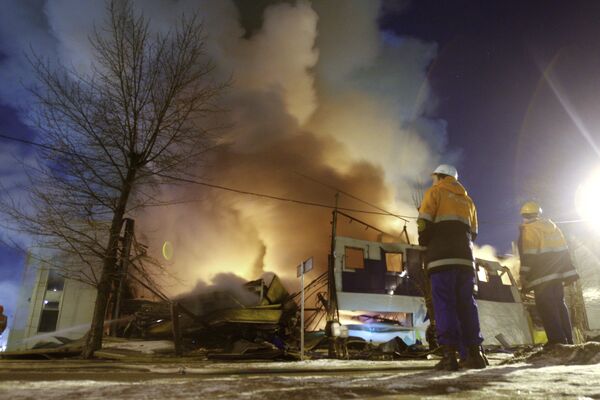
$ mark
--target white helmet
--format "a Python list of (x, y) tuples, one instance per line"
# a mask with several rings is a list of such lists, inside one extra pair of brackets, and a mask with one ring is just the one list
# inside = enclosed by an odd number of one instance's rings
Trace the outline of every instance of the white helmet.
[(451, 176), (455, 178), (456, 179), (458, 179), (458, 173), (455, 167), (451, 165), (445, 164), (440, 164), (433, 172), (433, 174), (442, 174)]

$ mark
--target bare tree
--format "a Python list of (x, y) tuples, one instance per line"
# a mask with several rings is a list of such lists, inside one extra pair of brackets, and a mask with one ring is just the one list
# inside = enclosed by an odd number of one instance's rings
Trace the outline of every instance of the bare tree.
[(91, 328), (84, 349), (83, 357), (90, 358), (102, 344), (103, 328), (112, 282), (115, 278), (120, 234), (124, 218), (130, 210), (155, 203), (153, 196), (158, 185), (184, 176), (191, 165), (197, 163), (213, 142), (212, 131), (205, 127), (207, 116), (215, 110), (213, 102), (225, 86), (211, 80), (212, 67), (206, 56), (201, 22), (195, 17), (184, 18), (168, 33), (152, 33), (147, 19), (134, 11), (129, 1), (112, 0), (108, 5), (108, 20), (90, 36), (94, 57), (91, 70), (83, 72), (62, 65), (54, 66), (35, 56), (30, 59), (40, 83), (31, 90), (38, 102), (36, 121), (44, 147), (39, 149), (37, 167), (29, 169), (29, 206), (4, 201), (2, 209), (20, 229), (40, 239), (44, 246), (76, 256), (80, 263), (89, 267), (68, 272), (97, 286), (97, 295)]

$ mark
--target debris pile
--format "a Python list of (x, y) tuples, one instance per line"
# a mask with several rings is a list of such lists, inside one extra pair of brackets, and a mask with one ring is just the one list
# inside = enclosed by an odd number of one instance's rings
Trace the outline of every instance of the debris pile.
[[(151, 301), (143, 299), (123, 299), (119, 325), (113, 324), (110, 337), (105, 337), (103, 349), (95, 353), (100, 358), (121, 359), (128, 357), (161, 356), (185, 356), (224, 360), (243, 359), (300, 359), (300, 312), (298, 304), (298, 296), (287, 291), (278, 277), (274, 274), (268, 283), (264, 278), (248, 282), (238, 287), (234, 285), (219, 289), (197, 290), (169, 301)], [(409, 346), (398, 336), (386, 343), (376, 345), (361, 338), (344, 335), (329, 335), (323, 330), (316, 330), (305, 334), (305, 349), (308, 358), (321, 358), (334, 357), (343, 359), (388, 360), (404, 358), (424, 358), (430, 353), (420, 344)], [(54, 337), (39, 344), (32, 350), (1, 354), (2, 358), (53, 358), (79, 356), (84, 339), (74, 341), (59, 337)], [(308, 321), (322, 320), (315, 315), (324, 313), (323, 303), (327, 301), (320, 296), (321, 306), (313, 309), (314, 313)]]
[(287, 352), (297, 347), (298, 315), (298, 307), (277, 276), (273, 276), (269, 284), (262, 279), (249, 282), (239, 288), (235, 287), (226, 289), (206, 291), (201, 293), (194, 292), (176, 299), (171, 303), (133, 300), (126, 302), (125, 309), (134, 317), (123, 331), (124, 337), (151, 340), (171, 338), (176, 342), (175, 346), (181, 354), (192, 352), (199, 354), (204, 349), (208, 358), (275, 358), (285, 356)]

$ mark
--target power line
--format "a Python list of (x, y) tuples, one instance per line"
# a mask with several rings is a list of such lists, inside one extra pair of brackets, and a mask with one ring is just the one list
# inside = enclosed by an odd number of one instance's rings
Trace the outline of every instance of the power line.
[[(248, 191), (231, 187), (213, 184), (197, 180), (183, 178), (157, 173), (156, 175), (169, 179), (236, 193), (279, 201), (286, 202), (308, 206), (339, 210), (367, 214), (385, 216), (392, 216), (401, 219), (406, 222), (410, 222), (406, 219), (416, 219), (419, 217), (394, 214), (344, 191), (338, 189), (332, 186), (297, 172), (298, 175), (335, 190), (347, 196), (377, 209), (381, 211), (373, 211), (343, 207), (336, 207), (332, 205), (289, 198), (262, 193)], [(65, 154), (102, 162), (102, 160), (56, 148), (43, 144), (24, 139), (17, 138), (0, 134), (0, 138), (59, 152)], [(199, 202), (204, 201), (201, 199), (187, 200), (150, 205), (153, 206), (167, 206), (186, 203)], [(506, 221), (480, 221), (479, 224), (494, 225), (508, 225), (513, 223)], [(584, 222), (584, 219), (576, 220), (554, 221), (557, 224), (567, 224)]]
[(67, 155), (75, 156), (93, 161), (100, 162), (106, 162), (106, 161), (85, 155), (64, 150), (60, 149), (44, 144), (32, 141), (25, 139), (8, 136), (0, 133), (0, 138), (17, 142), (46, 149), (47, 150), (58, 152)]
[[(386, 212), (371, 211), (352, 208), (340, 207), (336, 207), (332, 205), (289, 198), (283, 197), (262, 193), (248, 191), (225, 186), (213, 184), (197, 180), (179, 177), (158, 173), (157, 176), (177, 181), (204, 186), (217, 189), (233, 192), (241, 194), (281, 201), (310, 206), (331, 209), (336, 209), (353, 212), (386, 216), (396, 216)], [(408, 217), (412, 219), (417, 217)]]
[(363, 203), (380, 211), (391, 216), (394, 216), (398, 218), (403, 220), (404, 222), (408, 222), (408, 218), (414, 218), (416, 217), (398, 215), (390, 212), (376, 205), (359, 198), (354, 195), (344, 191), (334, 186), (320, 181), (314, 178), (299, 172), (294, 172), (304, 178), (326, 187), (343, 194), (348, 197)]
[[(288, 202), (308, 206), (332, 209), (337, 208), (332, 205), (289, 198), (262, 193), (248, 191), (231, 187), (213, 184), (206, 182), (158, 173), (155, 175), (177, 181), (189, 183), (236, 193), (275, 200), (284, 202)], [(51, 146), (23, 139), (8, 136), (0, 134), (0, 138), (14, 141), (29, 145), (43, 148), (47, 150), (56, 151), (65, 154), (84, 158), (88, 158), (97, 161), (102, 161), (68, 151), (55, 148)], [(359, 213), (386, 216), (397, 216), (387, 212), (381, 212), (342, 207), (336, 207), (340, 210)], [(197, 200), (193, 199), (189, 200), (176, 202), (178, 204), (192, 202), (198, 202), (203, 200)], [(163, 206), (174, 205), (169, 202), (164, 204), (155, 204), (152, 206)], [(410, 218), (417, 218), (415, 217), (407, 217)]]

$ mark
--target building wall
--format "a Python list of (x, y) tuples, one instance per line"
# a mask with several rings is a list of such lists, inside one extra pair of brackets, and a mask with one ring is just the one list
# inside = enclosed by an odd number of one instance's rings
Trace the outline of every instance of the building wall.
[(61, 331), (69, 330), (63, 336), (75, 339), (81, 338), (89, 330), (93, 314), (96, 297), (96, 288), (77, 281), (67, 280), (65, 283), (65, 288), (62, 299), (57, 329)]
[(21, 340), (29, 335), (32, 313), (32, 298), (35, 296), (40, 276), (37, 267), (30, 262), (31, 258), (29, 255), (26, 260), (23, 281), (19, 293), (13, 319), (8, 328), (8, 338), (6, 350), (14, 350), (22, 348)]
[[(89, 328), (92, 318), (96, 293), (95, 288), (75, 280), (65, 279), (61, 289), (49, 288), (50, 270), (46, 267), (40, 267), (34, 264), (28, 264), (26, 274), (31, 275), (26, 277), (21, 293), (17, 308), (14, 325), (10, 332), (6, 351), (11, 351), (27, 349), (34, 347), (36, 343), (43, 341), (59, 342), (54, 336), (64, 337), (75, 340), (83, 336)], [(55, 328), (49, 332), (41, 327), (42, 316), (50, 304), (58, 313)]]

